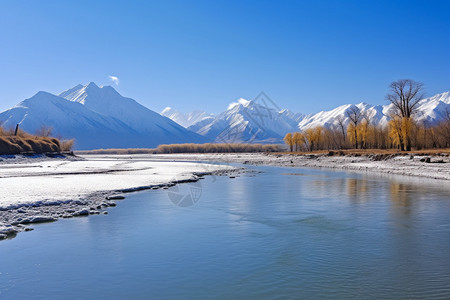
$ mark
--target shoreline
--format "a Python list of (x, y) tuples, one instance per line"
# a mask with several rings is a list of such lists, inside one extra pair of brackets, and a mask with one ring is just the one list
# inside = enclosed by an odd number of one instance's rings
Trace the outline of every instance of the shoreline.
[(107, 214), (106, 208), (117, 206), (116, 202), (125, 198), (123, 194), (150, 189), (165, 189), (180, 183), (195, 182), (207, 175), (231, 175), (242, 169), (230, 166), (229, 163), (258, 166), (264, 165), (286, 167), (323, 168), (328, 169), (408, 176), (443, 181), (450, 181), (450, 156), (392, 156), (377, 158), (366, 156), (330, 156), (326, 154), (312, 154), (306, 155), (271, 153), (225, 153), (223, 154), (171, 154), (101, 155), (89, 155), (51, 158), (18, 156), (15, 160), (3, 159), (0, 163), (0, 183), (6, 199), (0, 200), (0, 240), (12, 238), (21, 232), (31, 230), (29, 224), (58, 221), (58, 219), (97, 214)]
[(213, 162), (238, 163), (257, 166), (264, 165), (286, 167), (322, 168), (346, 171), (355, 171), (406, 176), (442, 180), (446, 181), (450, 179), (450, 156), (408, 155), (394, 155), (378, 156), (370, 155), (348, 156), (330, 156), (326, 153), (320, 154), (310, 154), (302, 155), (286, 153), (251, 153), (247, 154), (243, 153), (229, 153), (225, 154), (158, 154), (159, 158), (169, 159), (207, 161)]
[(102, 155), (95, 156), (61, 157), (53, 158), (18, 156), (14, 158), (3, 159), (0, 163), (0, 179), (1, 189), (6, 197), (0, 201), (0, 240), (14, 238), (18, 233), (33, 230), (29, 225), (38, 223), (53, 222), (59, 219), (98, 214), (107, 214), (106, 208), (117, 206), (116, 201), (124, 199), (127, 193), (152, 189), (166, 189), (177, 184), (197, 181), (208, 175), (220, 176), (238, 172), (238, 168), (222, 165), (191, 162), (175, 162), (171, 160), (157, 160), (149, 156), (126, 156)]

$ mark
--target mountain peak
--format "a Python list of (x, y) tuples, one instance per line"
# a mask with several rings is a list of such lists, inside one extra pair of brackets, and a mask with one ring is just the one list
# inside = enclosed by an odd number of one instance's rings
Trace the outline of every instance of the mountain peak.
[(355, 105), (356, 106), (361, 109), (363, 107), (367, 107), (365, 106), (371, 105), (363, 101), (361, 102), (360, 103)]
[(74, 87), (65, 91), (64, 91), (57, 96), (59, 96), (64, 98), (69, 95), (76, 91), (83, 89), (84, 86), (81, 84), (79, 84)]
[(253, 102), (248, 100), (247, 100), (243, 98), (240, 98), (236, 101), (238, 102), (233, 102), (228, 106), (227, 110), (230, 110), (237, 106), (249, 107), (248, 106)]
[(89, 83), (84, 86), (86, 89), (91, 88), (99, 89), (99, 87), (93, 82), (91, 82)]
[(97, 103), (98, 101), (102, 102), (98, 105), (104, 105), (105, 101), (112, 99), (119, 99), (124, 98), (111, 86), (105, 86), (99, 87), (93, 82), (83, 85), (78, 85), (66, 91), (62, 92), (59, 96), (73, 102), (78, 102), (82, 104), (86, 104), (86, 101), (90, 101), (87, 99), (94, 99)]
[(161, 144), (184, 143), (203, 143), (209, 140), (186, 129), (167, 118), (162, 116), (140, 104), (133, 99), (124, 97), (117, 93), (112, 86), (99, 87), (93, 82), (85, 85), (78, 85), (64, 92), (58, 96), (42, 91), (23, 101), (14, 107), (0, 114), (0, 123), (8, 128), (20, 123), (22, 129), (33, 133), (43, 125), (53, 127), (55, 135), (59, 135), (68, 138), (76, 138), (76, 149), (111, 148), (144, 148), (155, 147)]
[(51, 95), (52, 97), (53, 95), (45, 91), (39, 91), (32, 97), (37, 97), (35, 96), (39, 97)]

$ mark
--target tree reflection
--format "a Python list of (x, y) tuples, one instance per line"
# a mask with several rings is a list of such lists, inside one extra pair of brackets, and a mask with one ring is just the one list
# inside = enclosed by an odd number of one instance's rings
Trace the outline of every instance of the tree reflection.
[(348, 178), (342, 177), (340, 178), (321, 178), (321, 180), (315, 180), (310, 183), (314, 186), (314, 194), (320, 197), (340, 198), (347, 199), (354, 203), (361, 203), (369, 201), (371, 194), (369, 181), (365, 178)]
[[(312, 192), (314, 196), (319, 197), (324, 197), (335, 198), (341, 195), (345, 195), (345, 178), (331, 178), (327, 176), (321, 176), (320, 179), (314, 180), (310, 182), (306, 181), (305, 180), (305, 184), (314, 186), (314, 189), (310, 191)], [(309, 189), (305, 189), (306, 191)]]
[(350, 200), (351, 201), (356, 203), (367, 202), (369, 198), (368, 197), (370, 193), (369, 192), (369, 186), (367, 181), (365, 178), (359, 179), (361, 178), (347, 178), (346, 184), (347, 190), (347, 194)]
[(414, 186), (396, 182), (391, 182), (390, 185), (390, 195), (391, 201), (395, 203), (397, 205), (404, 207), (410, 207), (412, 198), (411, 195), (413, 187)]

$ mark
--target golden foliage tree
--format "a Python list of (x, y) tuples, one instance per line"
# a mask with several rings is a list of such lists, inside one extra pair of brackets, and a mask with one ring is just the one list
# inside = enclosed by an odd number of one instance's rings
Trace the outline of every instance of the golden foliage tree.
[(401, 147), (402, 151), (406, 150), (411, 151), (411, 131), (409, 126), (411, 125), (411, 119), (418, 106), (419, 101), (423, 98), (422, 89), (423, 91), (423, 84), (410, 79), (403, 79), (401, 80), (395, 81), (390, 84), (390, 91), (385, 98), (392, 103), (394, 110), (394, 114), (401, 119), (401, 126), (404, 134), (401, 143)]
[(439, 124), (437, 125), (435, 129), (437, 137), (437, 145), (442, 148), (449, 147), (450, 147), (450, 109), (446, 109), (445, 119)]
[(294, 142), (292, 133), (287, 133), (284, 138), (285, 139), (283, 139), (287, 146), (288, 145), (290, 149), (290, 152), (294, 152), (293, 151)]
[(322, 126), (317, 126), (313, 128), (308, 128), (305, 132), (305, 140), (307, 141), (308, 147), (310, 151), (315, 150), (321, 149), (324, 138), (323, 134), (324, 130)]
[(388, 124), (389, 130), (389, 137), (393, 146), (398, 148), (399, 146), (402, 151), (404, 151), (404, 145), (402, 131), (402, 121), (400, 117), (396, 116), (391, 116), (391, 119)]
[(358, 126), (361, 120), (364, 116), (364, 115), (358, 107), (354, 106), (348, 109), (347, 114), (350, 120), (349, 126), (347, 128), (347, 133), (349, 138), (352, 142), (354, 144), (354, 148), (358, 148)]
[(314, 128), (314, 138), (317, 149), (321, 149), (323, 148), (324, 134), (324, 129), (322, 126), (318, 126)]
[(358, 139), (357, 138), (357, 128), (353, 123), (349, 123), (347, 127), (347, 137), (349, 142), (353, 145), (354, 145), (354, 148), (357, 148)]
[(369, 130), (369, 123), (367, 120), (363, 120), (361, 123), (356, 126), (356, 130), (358, 139), (359, 140), (360, 148), (363, 149), (367, 147), (367, 143)]
[(411, 134), (413, 127), (413, 121), (411, 117), (403, 117), (401, 120), (401, 134), (403, 138), (403, 140), (405, 144), (406, 150), (409, 151), (411, 150)]
[(293, 142), (295, 146), (295, 151), (299, 151), (304, 143), (304, 136), (303, 134), (299, 132), (295, 132), (293, 135)]

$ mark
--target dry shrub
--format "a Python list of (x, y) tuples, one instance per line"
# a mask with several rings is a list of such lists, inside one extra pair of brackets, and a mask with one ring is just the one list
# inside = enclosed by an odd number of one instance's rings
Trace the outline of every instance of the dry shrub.
[(200, 144), (189, 143), (185, 144), (181, 144), (159, 145), (156, 149), (146, 148), (112, 149), (100, 149), (84, 151), (76, 151), (77, 154), (94, 154), (101, 155), (114, 154), (118, 155), (141, 154), (158, 154), (181, 153), (237, 153), (260, 152), (279, 152), (284, 151), (284, 147), (282, 145), (270, 144), (265, 145), (261, 144), (214, 144), (210, 143), (206, 144)]
[[(19, 128), (17, 132), (17, 136), (16, 134), (15, 136), (25, 138), (29, 138), (34, 136), (29, 134), (23, 130)], [(13, 136), (14, 136), (15, 131), (15, 129), (11, 129), (9, 130), (10, 134), (8, 135)]]
[(72, 151), (75, 141), (74, 139), (69, 139), (71, 140), (65, 140), (61, 141), (61, 145), (60, 147), (62, 152), (68, 152)]
[(57, 148), (61, 148), (61, 144), (59, 139), (55, 138), (50, 138), (51, 143), (55, 144), (59, 147)]
[(107, 155), (120, 155), (139, 154), (154, 154), (156, 153), (156, 149), (146, 148), (135, 148), (121, 149), (117, 149), (111, 148), (113, 149), (100, 149), (92, 150), (80, 151), (76, 151), (76, 154), (86, 154)]
[(165, 154), (172, 153), (241, 153), (264, 152), (276, 152), (283, 151), (283, 147), (281, 145), (271, 144), (266, 145), (260, 144), (232, 144), (234, 143), (226, 144), (215, 144), (211, 143), (203, 144), (198, 144), (188, 143), (186, 144), (181, 144), (161, 145), (156, 148), (157, 153)]
[(47, 126), (43, 125), (37, 130), (36, 131), (36, 135), (42, 137), (47, 137), (51, 136), (53, 129), (52, 127)]
[(8, 137), (0, 137), (0, 153), (3, 154), (16, 154), (20, 153), (22, 149), (12, 138)]
[(20, 138), (14, 138), (14, 142), (20, 147), (22, 153), (23, 152), (32, 152), (33, 150), (32, 146), (30, 145), (29, 141), (26, 140), (19, 137)]
[[(9, 154), (32, 153), (42, 153), (61, 152), (62, 146), (58, 138), (49, 137), (53, 129), (47, 126), (43, 126), (36, 132), (40, 135), (32, 135), (19, 128), (15, 136), (15, 128), (10, 128), (5, 130), (1, 125), (0, 127), (0, 154)], [(68, 143), (63, 146), (70, 149), (73, 145), (73, 140), (67, 141)]]
[(58, 140), (52, 138), (40, 137), (38, 138), (31, 138), (25, 139), (30, 145), (32, 149), (32, 152), (37, 153), (58, 152), (60, 152), (60, 145)]
[(28, 135), (28, 137), (14, 136), (0, 136), (0, 154), (9, 154), (32, 153), (41, 153), (60, 152), (61, 150), (59, 141), (57, 139), (45, 137), (36, 137)]

